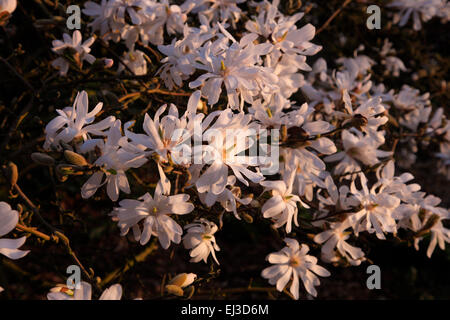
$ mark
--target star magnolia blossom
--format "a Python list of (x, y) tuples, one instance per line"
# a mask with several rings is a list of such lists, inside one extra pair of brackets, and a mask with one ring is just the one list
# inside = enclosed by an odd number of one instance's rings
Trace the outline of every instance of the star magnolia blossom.
[(277, 290), (281, 292), (286, 286), (291, 279), (292, 281), (290, 291), (295, 299), (299, 299), (299, 278), (301, 279), (308, 293), (315, 297), (317, 296), (317, 292), (315, 286), (320, 285), (320, 281), (317, 276), (327, 277), (331, 275), (326, 269), (316, 264), (318, 259), (308, 254), (309, 248), (305, 243), (300, 246), (296, 239), (287, 238), (283, 241), (288, 245), (276, 253), (272, 253), (267, 256), (266, 260), (275, 265), (264, 269), (261, 274), (264, 278), (269, 279), (269, 283), (273, 285), (276, 284)]
[(143, 128), (146, 134), (136, 134), (130, 131), (126, 130), (125, 134), (137, 148), (144, 150), (148, 149), (152, 153), (157, 153), (163, 162), (168, 162), (170, 157), (176, 164), (191, 164), (191, 148), (188, 144), (193, 133), (193, 129), (195, 118), (195, 114), (198, 104), (201, 103), (200, 98), (200, 91), (196, 91), (191, 96), (188, 102), (187, 109), (184, 115), (180, 119), (177, 107), (171, 103), (168, 114), (160, 119), (160, 116), (166, 109), (168, 105), (164, 105), (157, 110), (153, 119), (150, 118), (148, 114), (145, 114)]
[(385, 239), (384, 232), (395, 233), (397, 232), (397, 226), (392, 214), (394, 209), (399, 206), (401, 200), (384, 192), (376, 193), (373, 189), (369, 191), (367, 184), (367, 179), (363, 173), (359, 174), (362, 190), (357, 190), (356, 188), (355, 181), (352, 181), (350, 188), (353, 197), (350, 197), (348, 201), (349, 205), (363, 207), (359, 211), (349, 216), (349, 220), (354, 230), (356, 235), (358, 235), (360, 231), (367, 231), (370, 233), (376, 232), (377, 239)]
[(95, 41), (94, 36), (88, 39), (82, 43), (82, 36), (79, 30), (73, 32), (72, 37), (64, 32), (63, 37), (63, 41), (59, 40), (54, 40), (52, 43), (53, 46), (52, 51), (56, 53), (61, 56), (52, 62), (52, 66), (58, 69), (61, 76), (66, 76), (69, 69), (70, 63), (67, 59), (62, 56), (65, 53), (72, 55), (80, 68), (82, 66), (82, 62), (86, 61), (91, 64), (95, 63), (96, 58), (88, 52), (91, 51), (90, 47)]
[(90, 135), (105, 136), (105, 130), (111, 127), (115, 120), (115, 116), (110, 116), (100, 122), (93, 124), (95, 117), (102, 109), (103, 103), (99, 102), (92, 111), (88, 112), (88, 96), (85, 90), (77, 93), (72, 109), (71, 107), (64, 108), (63, 110), (57, 109), (59, 116), (58, 116), (48, 123), (45, 129), (46, 138), (43, 149), (50, 150), (51, 146), (61, 150), (60, 142), (68, 143), (75, 139), (79, 138), (84, 141), (90, 138)]
[(292, 173), (285, 174), (285, 180), (273, 181), (263, 181), (259, 183), (265, 188), (265, 191), (271, 190), (272, 197), (262, 206), (261, 210), (265, 218), (272, 218), (275, 222), (273, 226), (277, 228), (286, 225), (286, 232), (290, 233), (292, 229), (292, 220), (297, 227), (298, 225), (297, 217), (298, 211), (297, 203), (300, 203), (304, 208), (309, 208), (308, 205), (301, 201), (300, 197), (292, 193), (292, 189), (294, 174)]
[[(107, 186), (107, 193), (110, 199), (114, 201), (118, 200), (120, 190), (126, 193), (130, 193), (130, 187), (125, 172), (130, 168), (138, 168), (148, 161), (144, 154), (137, 150), (127, 142), (127, 138), (122, 136), (120, 120), (116, 120), (109, 130), (106, 134), (106, 142), (102, 139), (92, 139), (85, 142), (79, 149), (83, 152), (93, 151), (96, 147), (100, 151), (101, 155), (93, 164), (103, 169), (96, 172), (86, 181), (81, 190), (81, 194), (84, 199), (89, 198), (96, 193), (98, 188), (106, 184)], [(102, 182), (104, 176), (106, 176), (105, 180)]]
[[(195, 180), (195, 185), (199, 193), (210, 192), (216, 195), (222, 194), (228, 182), (228, 171), (229, 167), (238, 180), (248, 186), (249, 184), (248, 179), (255, 183), (259, 182), (263, 179), (263, 175), (259, 172), (254, 172), (248, 169), (248, 166), (255, 166), (257, 162), (256, 156), (251, 156), (239, 155), (244, 151), (252, 147), (254, 142), (251, 138), (256, 133), (254, 125), (250, 124), (251, 116), (243, 113), (235, 114), (229, 109), (212, 113), (203, 121), (202, 126), (204, 130), (202, 139), (209, 142), (207, 146), (200, 145), (193, 148), (194, 165), (190, 167), (191, 172), (200, 173), (201, 168), (206, 164), (210, 164), (208, 168)], [(208, 127), (215, 117), (217, 117), (213, 125)], [(197, 164), (196, 159), (200, 160), (203, 164)]]
[[(189, 84), (190, 88), (195, 88), (202, 86), (202, 94), (208, 98), (208, 104), (213, 105), (218, 102), (221, 91), (222, 84), (225, 84), (227, 92), (229, 106), (235, 109), (239, 108), (242, 110), (244, 102), (252, 103), (254, 96), (266, 85), (277, 82), (277, 77), (271, 73), (269, 69), (257, 65), (261, 55), (266, 55), (271, 48), (271, 44), (262, 44), (254, 45), (253, 42), (257, 37), (257, 35), (249, 35), (243, 37), (239, 43), (230, 36), (234, 42), (229, 48), (225, 43), (229, 39), (222, 37), (212, 43), (210, 41), (205, 44), (195, 65), (197, 69), (207, 71), (205, 73)], [(221, 30), (227, 34), (226, 30), (222, 27)]]
[[(47, 294), (47, 300), (92, 300), (92, 286), (88, 283), (83, 281), (73, 290), (68, 288), (64, 286), (58, 286), (52, 289), (50, 293)], [(122, 286), (119, 284), (115, 284), (104, 290), (99, 300), (121, 300), (122, 294)]]
[(328, 156), (323, 159), (327, 162), (341, 161), (334, 167), (334, 173), (337, 175), (344, 175), (346, 173), (356, 172), (361, 170), (360, 164), (357, 162), (360, 161), (366, 165), (373, 166), (380, 162), (379, 157), (386, 157), (391, 155), (393, 153), (386, 151), (378, 150), (379, 143), (378, 143), (372, 138), (355, 129), (351, 132), (347, 130), (343, 130), (342, 134), (342, 138), (344, 150)]
[(313, 238), (316, 243), (322, 244), (322, 259), (327, 262), (333, 262), (338, 260), (337, 253), (338, 253), (348, 261), (352, 265), (358, 266), (364, 259), (364, 252), (359, 248), (353, 246), (346, 242), (350, 237), (351, 232), (345, 231), (347, 229), (351, 227), (349, 219), (348, 219), (341, 223), (333, 223), (330, 225), (330, 229), (318, 234)]
[(183, 243), (185, 248), (190, 250), (191, 262), (198, 262), (202, 260), (206, 263), (209, 255), (211, 254), (215, 262), (219, 264), (214, 251), (220, 251), (220, 249), (216, 242), (214, 235), (218, 228), (216, 224), (207, 220), (203, 218), (202, 219), (194, 221), (194, 223), (189, 224), (184, 227), (187, 231), (186, 235), (183, 238)]
[[(13, 230), (16, 226), (18, 222), (19, 218), (19, 214), (16, 210), (12, 210), (9, 204), (5, 202), (0, 202), (0, 237), (4, 236)], [(17, 249), (20, 247), (26, 242), (26, 236), (16, 239), (5, 239), (7, 238), (0, 239), (0, 253), (9, 258), (14, 260), (19, 259), (23, 257), (29, 253), (29, 250), (26, 251)]]
[[(166, 177), (161, 167), (159, 169), (161, 179), (157, 185), (153, 197), (148, 192), (137, 200), (130, 199), (126, 199), (119, 202), (120, 207), (114, 209), (111, 213), (115, 220), (118, 220), (118, 225), (121, 230), (122, 237), (127, 234), (130, 228), (132, 228), (135, 240), (140, 242), (141, 245), (145, 245), (150, 239), (152, 235), (158, 237), (161, 246), (165, 249), (169, 247), (171, 242), (177, 243), (181, 242), (182, 229), (169, 215), (173, 214), (180, 215), (188, 214), (193, 211), (194, 207), (192, 203), (187, 202), (190, 196), (186, 194), (180, 194), (169, 196), (171, 186), (170, 182)], [(139, 224), (143, 219), (143, 230), (141, 231)]]

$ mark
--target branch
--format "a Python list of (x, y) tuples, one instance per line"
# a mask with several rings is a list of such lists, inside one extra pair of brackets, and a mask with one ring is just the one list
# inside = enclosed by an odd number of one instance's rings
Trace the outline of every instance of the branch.
[(315, 35), (317, 36), (320, 33), (330, 24), (332, 20), (334, 20), (337, 16), (352, 0), (346, 0), (341, 6), (341, 7), (334, 12), (328, 19), (317, 31)]

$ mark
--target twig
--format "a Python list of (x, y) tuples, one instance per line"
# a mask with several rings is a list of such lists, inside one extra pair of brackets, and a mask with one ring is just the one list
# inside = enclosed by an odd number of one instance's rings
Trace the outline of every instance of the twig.
[(156, 239), (153, 240), (153, 241), (147, 248), (137, 255), (132, 259), (128, 260), (122, 268), (118, 268), (113, 271), (106, 276), (101, 282), (99, 285), (102, 288), (115, 279), (126, 272), (130, 269), (137, 263), (143, 262), (157, 247)]
[(27, 227), (23, 225), (19, 224), (17, 224), (16, 227), (18, 230), (30, 233), (38, 237), (47, 241), (53, 240), (56, 241), (60, 238), (55, 237), (53, 238), (39, 231), (35, 228), (31, 227)]
[(345, 1), (341, 6), (340, 8), (335, 11), (321, 27), (317, 30), (316, 35), (317, 35), (323, 31), (331, 22), (331, 21), (335, 19), (338, 14), (353, 0), (345, 0)]

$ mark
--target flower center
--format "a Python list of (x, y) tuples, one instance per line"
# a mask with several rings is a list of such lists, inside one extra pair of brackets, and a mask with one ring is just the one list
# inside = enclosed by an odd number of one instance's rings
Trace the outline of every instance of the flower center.
[(292, 257), (289, 261), (289, 265), (295, 268), (296, 267), (300, 266), (301, 262), (299, 258), (300, 257)]

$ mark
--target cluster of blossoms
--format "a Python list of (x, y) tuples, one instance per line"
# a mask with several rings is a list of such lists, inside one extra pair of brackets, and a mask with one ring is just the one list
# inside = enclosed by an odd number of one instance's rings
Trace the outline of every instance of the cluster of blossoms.
[(401, 12), (395, 13), (393, 22), (397, 24), (401, 27), (405, 26), (412, 17), (413, 23), (413, 29), (417, 31), (422, 28), (422, 22), (426, 22), (435, 17), (441, 18), (442, 23), (447, 23), (450, 19), (450, 3), (446, 0), (417, 0), (413, 1), (405, 0), (395, 0), (388, 4), (388, 7), (392, 7), (397, 9)]
[[(374, 83), (371, 79), (373, 60), (356, 49), (354, 56), (337, 59), (338, 69), (330, 70), (322, 57), (310, 66), (307, 62), (308, 57), (318, 54), (322, 47), (312, 42), (316, 31), (314, 25), (302, 23), (303, 13), (287, 16), (278, 9), (280, 0), (251, 2), (255, 15), (249, 16), (238, 6), (244, 0), (188, 0), (180, 6), (171, 4), (166, 0), (102, 0), (100, 4), (87, 1), (83, 13), (91, 18), (89, 25), (103, 41), (124, 42), (127, 49), (122, 62), (136, 75), (148, 74), (146, 55), (136, 47), (155, 45), (163, 55), (157, 74), (169, 91), (185, 86), (195, 90), (183, 106), (163, 105), (152, 115), (145, 113), (141, 128), (136, 128), (134, 120), (123, 122), (111, 115), (100, 120), (103, 103), (98, 103), (90, 112), (88, 94), (84, 91), (79, 92), (72, 106), (57, 110), (59, 115), (47, 124), (44, 150), (72, 154), (72, 169), (88, 175), (81, 189), (81, 197), (88, 200), (104, 185), (108, 196), (116, 204), (110, 214), (124, 237), (131, 230), (135, 240), (144, 245), (156, 236), (163, 249), (182, 243), (194, 263), (211, 259), (219, 265), (220, 235), (223, 213), (228, 212), (240, 220), (249, 212), (256, 212), (284, 235), (286, 247), (266, 257), (272, 265), (260, 273), (281, 292), (288, 286), (294, 299), (300, 298), (300, 279), (309, 295), (316, 296), (320, 278), (331, 275), (310, 252), (320, 247), (322, 262), (357, 266), (366, 260), (365, 253), (357, 246), (360, 233), (373, 234), (379, 239), (397, 235), (400, 229), (411, 231), (416, 250), (425, 236), (432, 235), (426, 255), (431, 256), (437, 244), (442, 250), (450, 239), (450, 231), (444, 225), (450, 214), (447, 209), (438, 206), (441, 200), (422, 191), (411, 173), (396, 174), (396, 167), (409, 168), (415, 163), (418, 145), (435, 138), (439, 145), (440, 171), (450, 179), (450, 124), (441, 108), (432, 108), (428, 94), (406, 85), (398, 91), (386, 89), (384, 83)], [(52, 63), (65, 75), (69, 69), (68, 53), (80, 66), (84, 60), (91, 64), (96, 60), (89, 52), (95, 37), (82, 42), (80, 31), (75, 31), (72, 37), (64, 34), (64, 41), (54, 40), (53, 51), (61, 56)], [(402, 9), (401, 26), (413, 15), (415, 29), (420, 28), (419, 14), (424, 21), (448, 11), (448, 4), (438, 1), (394, 1), (391, 5)], [(127, 173), (145, 165), (156, 167), (160, 178), (155, 188), (136, 199), (120, 198), (132, 192)], [(398, 57), (387, 38), (380, 53), (387, 75), (407, 71), (405, 64)], [(299, 244), (292, 234), (303, 230), (299, 223), (308, 211), (312, 216), (313, 242)], [(91, 287), (83, 282), (82, 288), (68, 294), (57, 288), (49, 295), (49, 299), (91, 299)], [(211, 220), (196, 215), (196, 208), (221, 206), (224, 212)], [(177, 292), (193, 283), (195, 274), (183, 275), (183, 281), (176, 277), (170, 290)], [(183, 171), (188, 176), (182, 189), (170, 181), (173, 166)], [(120, 284), (105, 290), (100, 299), (121, 298)], [(391, 133), (387, 128), (393, 120), (403, 133), (392, 147)], [(307, 100), (302, 104), (293, 100), (300, 91)], [(233, 32), (244, 19), (245, 31)], [(172, 40), (166, 45), (163, 39), (170, 36)], [(196, 18), (196, 27), (188, 24)], [(265, 155), (251, 153), (256, 149)], [(402, 160), (395, 163), (397, 153)], [(276, 172), (267, 169), (276, 166)]]

